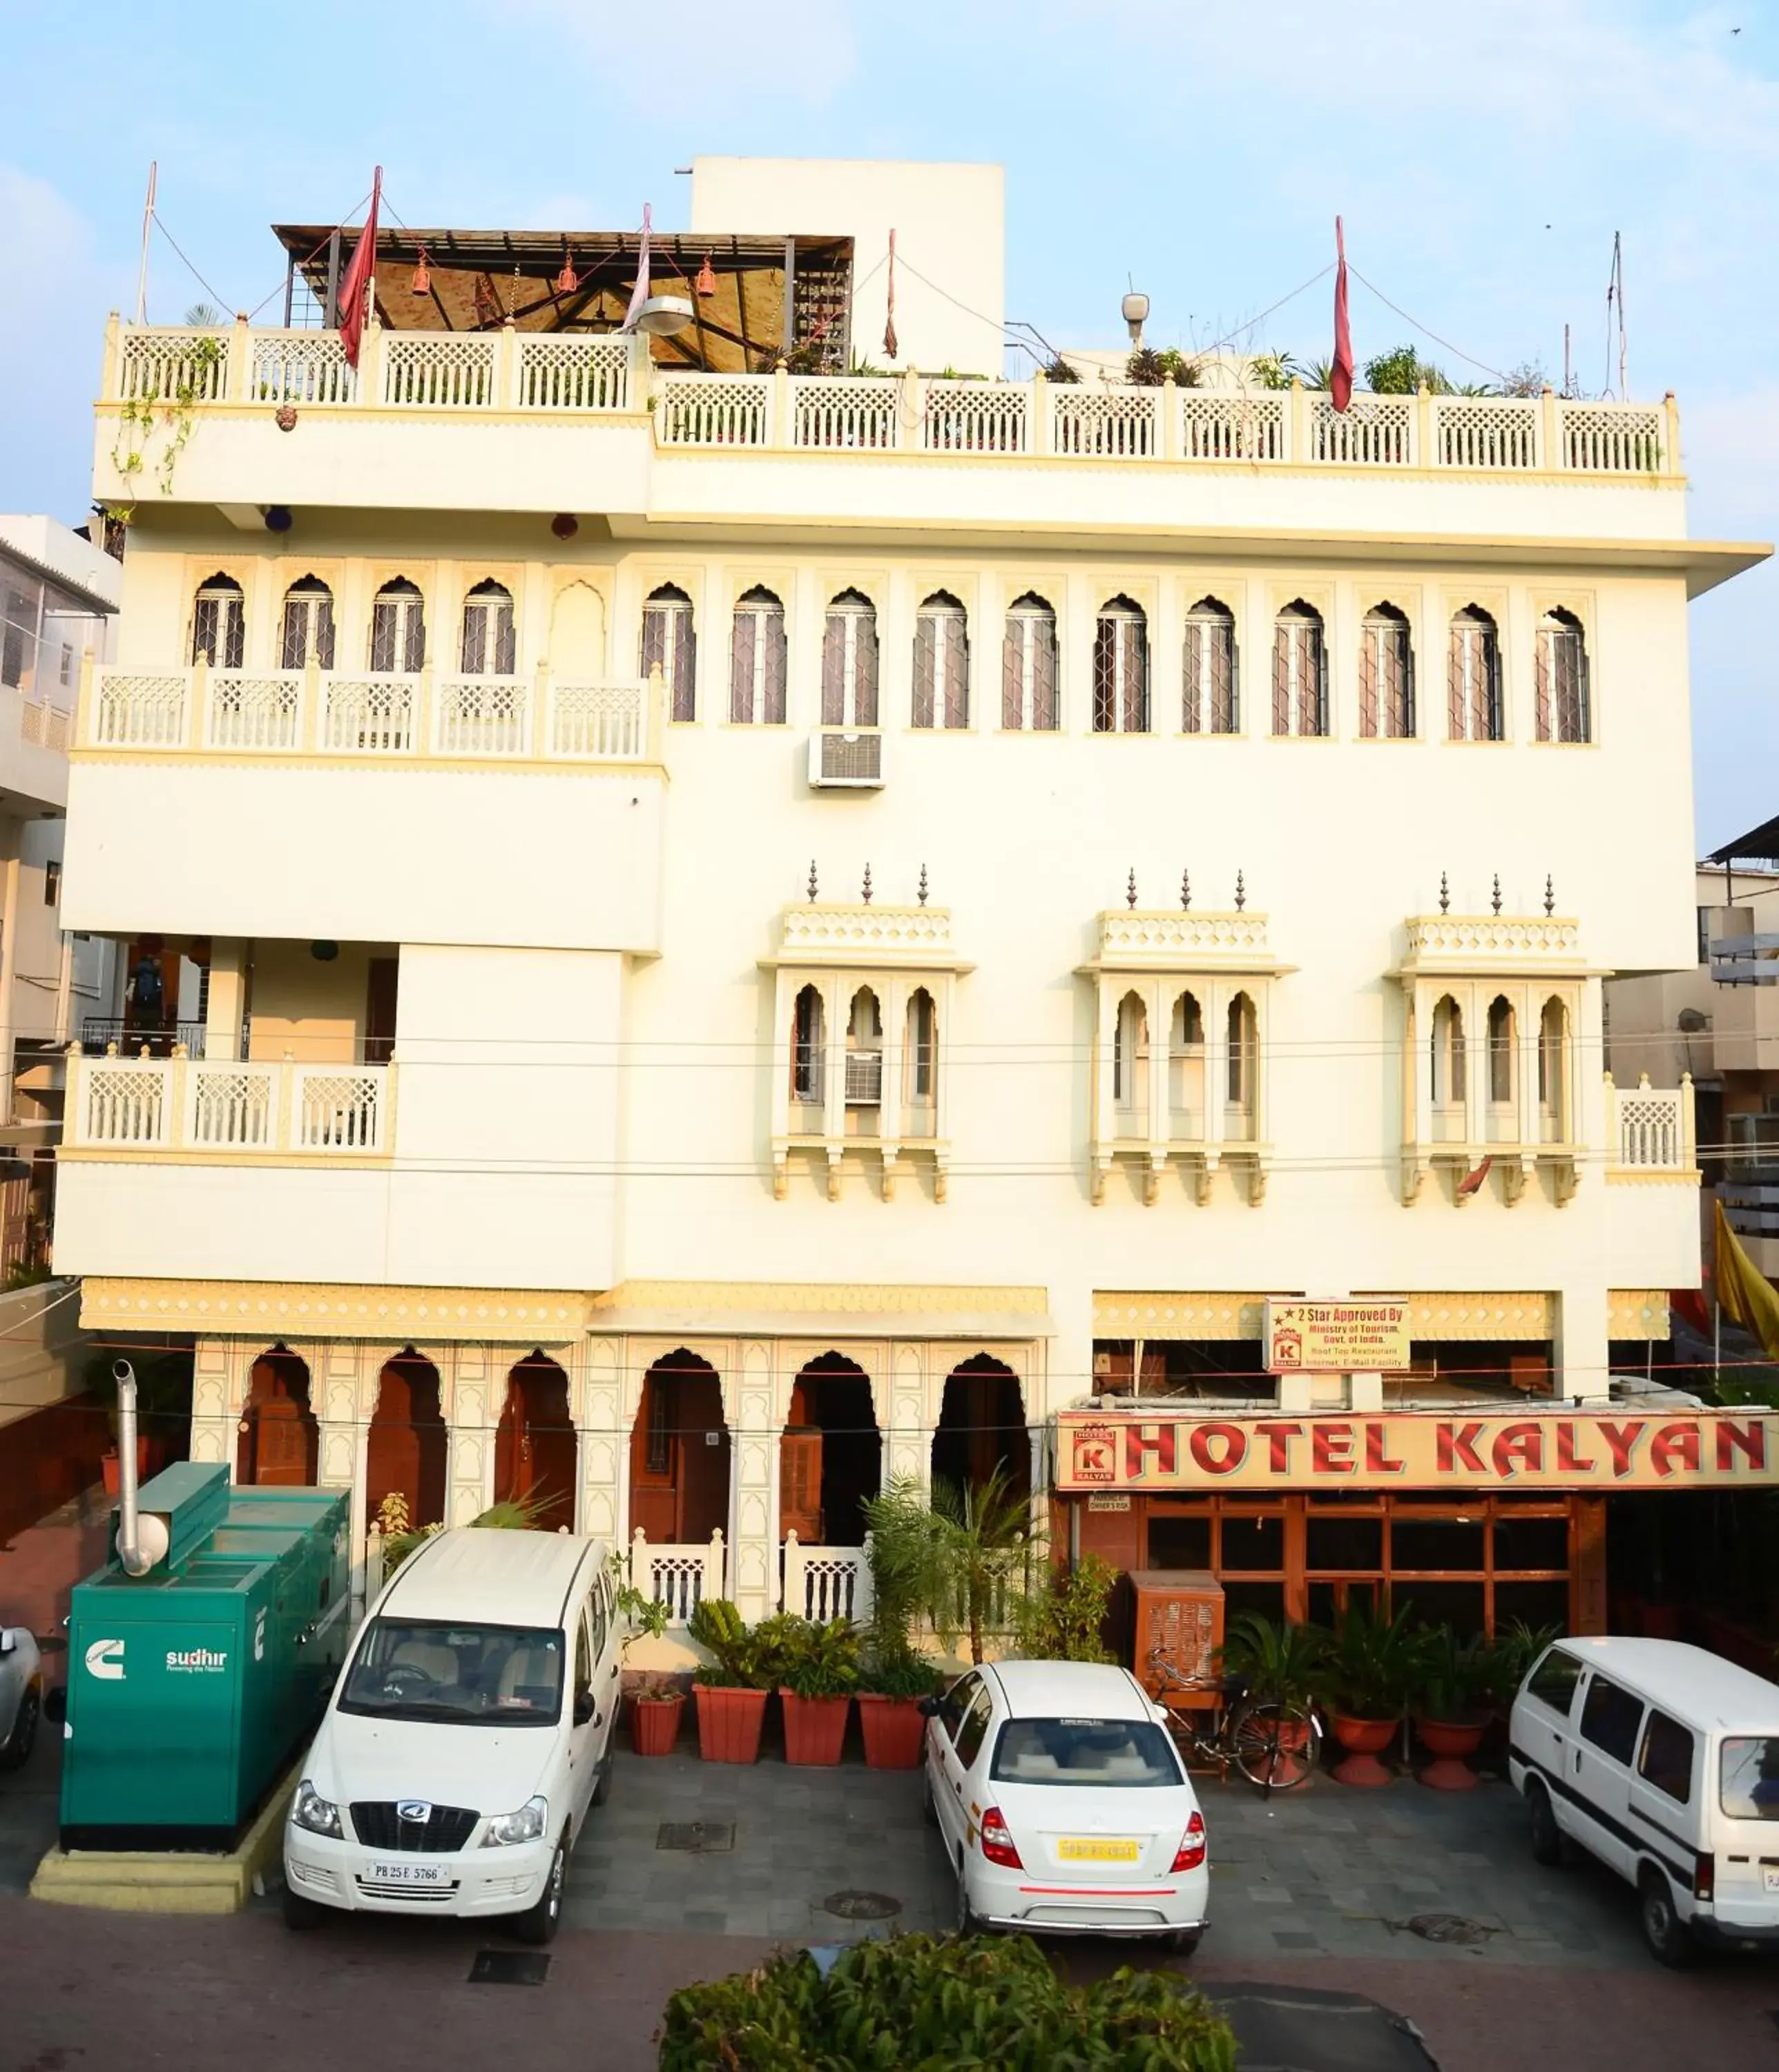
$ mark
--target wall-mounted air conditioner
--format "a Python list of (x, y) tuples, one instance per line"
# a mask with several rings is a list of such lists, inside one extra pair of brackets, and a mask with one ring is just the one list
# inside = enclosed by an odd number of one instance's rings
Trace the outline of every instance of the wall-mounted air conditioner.
[(810, 745), (809, 783), (812, 788), (881, 788), (883, 784), (883, 735), (879, 730), (822, 728), (812, 735)]

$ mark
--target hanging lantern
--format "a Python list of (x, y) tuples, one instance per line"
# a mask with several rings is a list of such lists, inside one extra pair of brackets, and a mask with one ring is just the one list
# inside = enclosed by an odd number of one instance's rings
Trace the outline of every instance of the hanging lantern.
[(575, 293), (580, 286), (579, 279), (573, 265), (571, 254), (565, 250), (564, 264), (553, 284), (557, 294), (566, 296)]
[(422, 247), (411, 282), (411, 293), (417, 297), (425, 297), (429, 294), (431, 289), (431, 276), (427, 253)]
[(695, 282), (695, 291), (700, 298), (710, 298), (717, 293), (717, 284), (710, 256), (707, 252)]

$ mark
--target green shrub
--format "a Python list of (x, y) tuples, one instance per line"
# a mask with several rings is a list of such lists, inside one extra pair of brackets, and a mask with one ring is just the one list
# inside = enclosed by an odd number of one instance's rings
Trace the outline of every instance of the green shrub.
[(1029, 1938), (942, 1938), (911, 1935), (861, 1943), (844, 1952), (824, 1980), (807, 1952), (780, 1953), (757, 1970), (680, 1989), (666, 2004), (658, 2062), (662, 2072), (704, 2072), (715, 2066), (740, 2072), (946, 2072), (946, 2068), (995, 2068), (995, 2072), (1051, 2072), (1062, 2066), (1086, 2072), (1234, 2072), (1236, 2046), (1226, 2023), (1189, 1983), (1173, 1973), (1124, 1969), (1083, 1988), (1065, 1984)]
[(1015, 1601), (1012, 1608), (1018, 1652), (1029, 1659), (1111, 1663), (1116, 1659), (1103, 1642), (1103, 1628), (1111, 1597), (1118, 1581), (1117, 1572), (1102, 1557), (1089, 1553), (1070, 1571), (1047, 1570), (1042, 1583), (1029, 1596)]

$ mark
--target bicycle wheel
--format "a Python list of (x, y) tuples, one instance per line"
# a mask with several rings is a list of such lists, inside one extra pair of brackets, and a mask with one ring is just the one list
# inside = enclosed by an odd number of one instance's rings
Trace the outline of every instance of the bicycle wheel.
[(1233, 1725), (1231, 1738), (1236, 1766), (1247, 1780), (1262, 1790), (1292, 1790), (1304, 1784), (1317, 1766), (1322, 1730), (1313, 1711), (1307, 1705), (1259, 1703), (1246, 1708)]

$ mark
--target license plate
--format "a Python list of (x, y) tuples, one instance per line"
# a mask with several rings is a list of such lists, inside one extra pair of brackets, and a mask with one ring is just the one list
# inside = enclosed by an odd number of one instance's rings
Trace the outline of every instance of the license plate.
[(1135, 1839), (1062, 1838), (1057, 1846), (1060, 1861), (1135, 1862), (1140, 1856), (1140, 1845)]
[(371, 1865), (371, 1881), (377, 1884), (417, 1886), (438, 1885), (446, 1881), (445, 1867), (438, 1864), (412, 1862), (394, 1863), (376, 1862)]
[(1769, 1893), (1779, 1893), (1779, 1868), (1769, 1867), (1763, 1869), (1763, 1881), (1765, 1891)]

